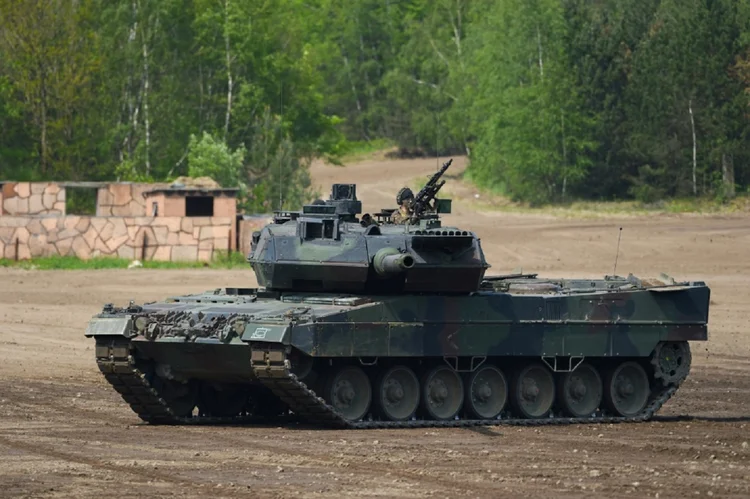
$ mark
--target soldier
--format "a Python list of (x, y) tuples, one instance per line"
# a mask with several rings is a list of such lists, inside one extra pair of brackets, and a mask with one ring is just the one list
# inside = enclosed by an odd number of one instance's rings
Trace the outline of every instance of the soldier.
[(403, 187), (398, 193), (396, 199), (397, 203), (399, 206), (398, 210), (392, 215), (391, 220), (396, 224), (408, 224), (413, 215), (413, 211), (414, 195), (411, 189), (407, 187)]

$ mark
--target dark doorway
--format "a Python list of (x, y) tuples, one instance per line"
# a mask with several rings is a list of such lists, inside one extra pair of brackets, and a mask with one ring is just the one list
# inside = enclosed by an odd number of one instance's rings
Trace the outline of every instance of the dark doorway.
[(186, 208), (185, 212), (187, 217), (198, 217), (213, 216), (214, 210), (213, 196), (189, 196), (185, 198), (186, 202)]

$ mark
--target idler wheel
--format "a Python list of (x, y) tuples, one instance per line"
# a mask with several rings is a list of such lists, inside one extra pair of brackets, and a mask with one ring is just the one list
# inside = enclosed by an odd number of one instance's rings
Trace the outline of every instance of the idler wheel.
[(378, 384), (377, 395), (378, 406), (382, 415), (386, 419), (394, 421), (401, 421), (408, 420), (415, 412), (419, 404), (420, 396), (419, 380), (412, 370), (406, 366), (398, 365), (389, 369), (382, 375)]
[(587, 363), (581, 363), (574, 371), (566, 373), (559, 379), (557, 396), (561, 406), (565, 413), (573, 417), (581, 418), (590, 416), (599, 408), (602, 401), (603, 385), (600, 375), (595, 367)]
[(689, 345), (687, 341), (679, 342), (662, 342), (657, 345), (651, 359), (651, 363), (654, 368), (654, 378), (660, 380), (664, 386), (679, 383), (687, 377), (689, 373), (691, 365), (691, 353)]
[(448, 420), (453, 419), (462, 407), (464, 398), (464, 391), (462, 379), (455, 371), (447, 366), (437, 366), (428, 372), (424, 377), (422, 387), (422, 395), (421, 400), (423, 409), (430, 419), (439, 420)]
[(352, 421), (361, 420), (367, 413), (370, 407), (372, 392), (370, 381), (366, 374), (361, 368), (354, 366), (348, 366), (340, 369), (331, 377), (327, 385), (326, 400), (346, 419)]
[(515, 409), (521, 417), (531, 419), (543, 418), (549, 414), (555, 399), (555, 383), (551, 372), (541, 364), (534, 363), (523, 368), (515, 374), (511, 392), (511, 400)]
[(608, 374), (605, 384), (605, 402), (608, 408), (618, 416), (631, 417), (640, 413), (646, 405), (650, 394), (649, 378), (643, 367), (636, 362), (628, 361), (619, 365)]
[(508, 399), (508, 390), (506, 378), (500, 370), (494, 366), (488, 365), (486, 366), (481, 366), (470, 375), (466, 384), (466, 407), (471, 416), (481, 419), (494, 419), (498, 417), (505, 407)]

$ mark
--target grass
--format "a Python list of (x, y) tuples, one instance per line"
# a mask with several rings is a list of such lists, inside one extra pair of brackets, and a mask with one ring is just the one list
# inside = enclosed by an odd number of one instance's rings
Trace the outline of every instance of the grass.
[[(32, 270), (85, 270), (108, 269), (127, 269), (132, 260), (122, 258), (110, 257), (97, 257), (85, 260), (70, 256), (51, 256), (17, 261), (6, 259), (0, 259), (0, 267), (11, 267)], [(144, 268), (155, 269), (175, 269), (208, 268), (217, 269), (250, 268), (242, 254), (237, 252), (229, 253), (222, 252), (217, 254), (212, 262), (200, 262), (196, 261), (188, 262), (148, 261), (141, 262)]]
[(342, 147), (340, 161), (344, 164), (370, 159), (385, 153), (385, 151), (394, 147), (396, 144), (386, 139), (375, 139), (370, 141), (347, 141)]

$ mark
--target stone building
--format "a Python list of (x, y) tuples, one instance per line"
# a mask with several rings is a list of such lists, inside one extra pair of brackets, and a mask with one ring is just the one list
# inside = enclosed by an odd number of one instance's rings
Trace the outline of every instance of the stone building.
[[(196, 186), (157, 184), (74, 182), (0, 182), (0, 257), (15, 259), (58, 255), (65, 256), (74, 255), (83, 259), (100, 256), (115, 256), (131, 259), (209, 261), (220, 251), (236, 250), (239, 244), (235, 189), (223, 189), (217, 186)], [(66, 188), (96, 188), (96, 215), (66, 214)]]

